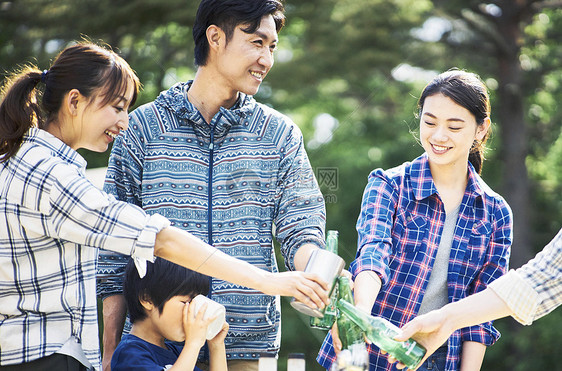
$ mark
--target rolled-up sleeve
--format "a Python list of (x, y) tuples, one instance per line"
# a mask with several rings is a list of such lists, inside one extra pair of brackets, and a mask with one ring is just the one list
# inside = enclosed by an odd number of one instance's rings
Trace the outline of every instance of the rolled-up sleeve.
[(295, 125), (291, 125), (285, 135), (286, 141), (282, 148), (283, 155), (280, 164), (276, 196), (276, 213), (274, 221), (276, 229), (276, 237), (281, 246), (280, 250), (284, 258), (287, 269), (294, 270), (294, 257), (298, 249), (304, 244), (309, 243), (324, 249), (325, 209), (324, 199), (321, 193), (305, 150), (302, 135)]
[(169, 225), (169, 221), (161, 215), (149, 215), (137, 206), (118, 201), (112, 196), (105, 193), (94, 186), (85, 178), (74, 172), (69, 167), (61, 166), (54, 170), (54, 182), (48, 191), (49, 197), (47, 202), (43, 204), (45, 214), (49, 216), (47, 229), (51, 237), (62, 239), (86, 246), (109, 250), (117, 253), (131, 256), (139, 261), (154, 260), (153, 254), (156, 235), (159, 231)]
[[(144, 160), (144, 145), (148, 134), (143, 131), (144, 126), (138, 122), (142, 119), (135, 110), (130, 116), (129, 128), (118, 136), (113, 145), (108, 165), (104, 187), (104, 191), (118, 199), (138, 206), (142, 205), (140, 188), (142, 172), (142, 164)], [(130, 257), (107, 250), (102, 250), (99, 254), (97, 270), (97, 295), (103, 299), (111, 295), (122, 294), (122, 289), (125, 269)]]
[(383, 170), (379, 169), (374, 171), (369, 177), (369, 181), (365, 189), (363, 196), (360, 215), (357, 222), (356, 227), (358, 234), (358, 248), (356, 259), (350, 264), (350, 271), (354, 277), (362, 271), (374, 271), (380, 276), (383, 286), (387, 283), (390, 275), (388, 263), (392, 250), (392, 224), (397, 196), (395, 189), (385, 175)]
[(539, 295), (516, 271), (512, 270), (505, 275), (490, 284), (489, 288), (493, 290), (508, 306), (514, 314), (513, 317), (519, 322), (525, 325), (530, 325), (535, 317), (539, 302)]

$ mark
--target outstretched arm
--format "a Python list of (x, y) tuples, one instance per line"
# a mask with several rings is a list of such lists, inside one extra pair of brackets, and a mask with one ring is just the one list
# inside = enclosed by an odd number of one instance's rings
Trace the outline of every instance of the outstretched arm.
[[(455, 330), (508, 316), (513, 314), (507, 304), (491, 289), (487, 288), (485, 290), (456, 302), (448, 304), (440, 309), (427, 313), (416, 318), (403, 326), (402, 331), (395, 339), (399, 341), (404, 341), (412, 337), (426, 348), (427, 352), (424, 360), (428, 357), (449, 338)], [(404, 365), (399, 364), (396, 368), (403, 369)]]
[(535, 320), (549, 313), (562, 303), (561, 266), (562, 268), (562, 229), (549, 244), (535, 257), (516, 271), (511, 271), (493, 282), (483, 291), (465, 298), (457, 302), (448, 304), (439, 310), (433, 311), (416, 318), (404, 326), (401, 333), (396, 339), (402, 341), (412, 337), (426, 347), (427, 351), (426, 358), (430, 355), (457, 329), (504, 317), (511, 316), (522, 324), (529, 325)]
[(300, 272), (294, 272), (272, 273), (258, 268), (248, 263), (225, 254), (185, 231), (174, 227), (168, 227), (161, 230), (156, 237), (154, 252), (155, 255), (204, 274), (234, 283), (259, 290), (266, 294), (271, 295), (293, 296), (298, 300), (309, 306), (323, 308), (329, 301), (327, 293), (327, 283), (315, 274)]

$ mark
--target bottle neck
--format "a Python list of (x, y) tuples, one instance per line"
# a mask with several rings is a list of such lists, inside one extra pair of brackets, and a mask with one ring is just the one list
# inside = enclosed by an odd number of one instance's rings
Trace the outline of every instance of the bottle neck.
[(349, 303), (353, 303), (353, 296), (348, 277), (340, 276), (338, 279), (339, 299), (340, 299)]
[(327, 250), (335, 254), (338, 254), (338, 232), (333, 230), (329, 230), (327, 234), (326, 241), (326, 250)]
[(384, 321), (380, 318), (372, 316), (358, 309), (354, 305), (347, 301), (343, 300), (339, 300), (337, 306), (340, 311), (351, 320), (364, 331), (366, 332), (374, 330), (384, 330), (386, 327)]

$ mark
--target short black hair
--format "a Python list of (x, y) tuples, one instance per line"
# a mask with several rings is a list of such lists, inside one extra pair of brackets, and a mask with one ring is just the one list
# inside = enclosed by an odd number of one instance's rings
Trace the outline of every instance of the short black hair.
[(195, 44), (195, 64), (198, 66), (204, 66), (207, 62), (209, 51), (209, 44), (206, 35), (207, 28), (212, 25), (220, 27), (225, 33), (227, 41), (232, 37), (236, 26), (243, 24), (248, 26), (243, 32), (251, 33), (255, 32), (258, 28), (263, 17), (269, 15), (273, 17), (276, 27), (278, 33), (284, 25), (285, 20), (283, 3), (279, 0), (202, 0), (199, 6), (196, 16), (193, 28), (193, 36)]
[(141, 300), (149, 301), (159, 309), (159, 313), (162, 313), (165, 303), (173, 297), (181, 295), (193, 297), (200, 294), (206, 295), (209, 291), (210, 277), (173, 263), (161, 258), (156, 258), (154, 263), (147, 262), (147, 271), (145, 276), (141, 279), (138, 273), (135, 265), (133, 259), (130, 259), (126, 267), (123, 291), (129, 313), (131, 323), (143, 319), (147, 317), (146, 311), (142, 305)]

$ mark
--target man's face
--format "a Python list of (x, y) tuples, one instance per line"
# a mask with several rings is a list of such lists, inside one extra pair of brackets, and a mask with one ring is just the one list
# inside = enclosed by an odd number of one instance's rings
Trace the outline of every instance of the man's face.
[(274, 20), (272, 16), (268, 15), (263, 17), (258, 28), (252, 33), (247, 33), (242, 30), (248, 26), (243, 24), (236, 27), (230, 40), (220, 50), (217, 57), (217, 65), (218, 71), (227, 88), (230, 89), (233, 95), (242, 92), (248, 95), (255, 95), (257, 92), (261, 83), (273, 65), (274, 61), (273, 54), (278, 41), (278, 37)]

